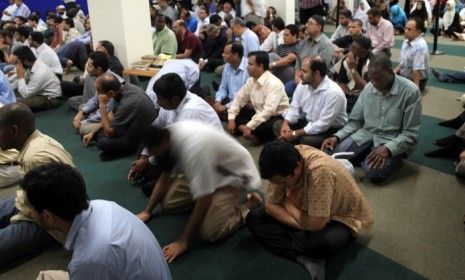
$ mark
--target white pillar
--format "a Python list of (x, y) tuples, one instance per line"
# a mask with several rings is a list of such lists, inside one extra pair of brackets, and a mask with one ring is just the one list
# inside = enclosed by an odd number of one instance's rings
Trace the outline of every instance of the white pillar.
[(267, 0), (265, 1), (266, 7), (273, 6), (282, 19), (284, 20), (285, 24), (294, 24), (295, 22), (295, 1), (289, 0)]
[(89, 13), (91, 21), (93, 42), (94, 46), (101, 40), (107, 40), (113, 43), (115, 47), (115, 52), (123, 65), (127, 67), (132, 63), (140, 59), (143, 55), (153, 54), (153, 49), (151, 29), (149, 9), (149, 4), (147, 0), (88, 0)]

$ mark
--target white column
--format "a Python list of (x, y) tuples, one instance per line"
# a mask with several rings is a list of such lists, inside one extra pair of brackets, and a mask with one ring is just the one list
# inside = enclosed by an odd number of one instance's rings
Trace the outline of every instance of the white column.
[(265, 3), (266, 7), (273, 6), (282, 19), (284, 20), (285, 24), (294, 24), (295, 22), (295, 1), (289, 0), (266, 0)]
[(143, 56), (149, 54), (153, 54), (153, 48), (149, 9), (149, 4), (147, 0), (88, 0), (89, 16), (90, 14), (93, 41), (94, 47), (100, 40), (107, 40), (113, 43), (115, 47), (115, 52), (123, 65), (127, 67), (132, 63), (138, 60)]

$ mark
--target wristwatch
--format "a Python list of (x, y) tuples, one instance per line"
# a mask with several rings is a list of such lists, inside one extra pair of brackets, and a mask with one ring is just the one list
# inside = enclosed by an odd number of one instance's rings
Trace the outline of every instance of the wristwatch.
[(274, 67), (276, 64), (276, 62), (272, 62), (271, 65)]
[(353, 75), (354, 74), (356, 73), (356, 69), (350, 69), (350, 71)]
[(294, 130), (292, 130), (292, 136), (294, 137), (298, 136), (296, 134), (296, 131)]

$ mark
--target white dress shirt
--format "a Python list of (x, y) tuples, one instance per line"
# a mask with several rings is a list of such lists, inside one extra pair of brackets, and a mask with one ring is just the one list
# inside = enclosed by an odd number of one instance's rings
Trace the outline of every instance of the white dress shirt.
[(284, 30), (283, 30), (278, 33), (274, 32), (274, 31), (270, 33), (268, 37), (265, 40), (260, 46), (260, 50), (268, 52), (272, 51), (276, 51), (277, 46), (281, 44), (284, 44), (284, 41), (283, 36)]
[(191, 121), (182, 121), (169, 126), (171, 145), (172, 152), (178, 160), (174, 172), (184, 174), (190, 183), (190, 191), (194, 200), (213, 193), (218, 189), (226, 186), (230, 186), (250, 191), (258, 188), (261, 182), (258, 171), (251, 155), (244, 147), (231, 136), (216, 129), (199, 122)]
[(204, 26), (205, 26), (209, 24), (209, 17), (208, 17), (203, 20), (202, 20), (198, 18), (197, 17), (198, 22), (197, 24), (197, 28), (194, 34), (198, 37), (199, 37), (201, 28)]
[(59, 80), (49, 67), (39, 59), (37, 59), (30, 70), (29, 80), (28, 84), (24, 78), (18, 79), (18, 92), (23, 98), (27, 98), (36, 95), (40, 95), (52, 98), (56, 98), (61, 97), (62, 93), (60, 82)]
[(299, 119), (305, 119), (309, 122), (304, 128), (306, 135), (317, 135), (325, 132), (330, 128), (340, 128), (347, 124), (348, 117), (346, 111), (346, 98), (341, 88), (336, 83), (325, 76), (317, 88), (313, 89), (310, 85), (304, 85), (300, 83), (295, 90), (289, 111), (283, 114), (283, 118), (292, 124), (296, 123)]
[(56, 74), (61, 75), (63, 74), (63, 69), (60, 62), (59, 58), (56, 52), (50, 47), (44, 43), (37, 48), (32, 48), (33, 51), (36, 56), (36, 57), (49, 66), (52, 71)]

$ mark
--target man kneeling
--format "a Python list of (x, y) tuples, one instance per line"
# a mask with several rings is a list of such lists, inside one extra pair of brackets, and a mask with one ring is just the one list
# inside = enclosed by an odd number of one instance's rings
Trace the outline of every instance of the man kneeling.
[[(160, 203), (164, 211), (170, 213), (178, 213), (192, 209), (190, 217), (180, 237), (174, 242), (164, 247), (163, 252), (167, 261), (170, 262), (187, 250), (190, 238), (198, 231), (201, 237), (208, 241), (216, 241), (227, 236), (239, 228), (243, 223), (249, 211), (259, 205), (261, 200), (257, 193), (253, 193), (244, 204), (240, 204), (240, 199), (245, 190), (256, 189), (261, 182), (251, 154), (233, 138), (225, 133), (203, 123), (191, 121), (181, 121), (173, 124), (164, 129), (157, 127), (149, 127), (146, 131), (146, 136), (143, 141), (144, 146), (155, 156), (163, 172), (156, 183), (148, 204), (144, 211), (138, 214), (139, 218), (145, 222), (149, 220), (153, 209)], [(180, 177), (175, 174), (184, 174), (187, 182)]]
[[(370, 230), (373, 220), (371, 208), (358, 187), (354, 179), (344, 167), (337, 160), (314, 148), (304, 145), (294, 146), (286, 142), (279, 142), (275, 141), (265, 145), (260, 155), (259, 166), (262, 178), (270, 181), (267, 191), (265, 206), (253, 211), (248, 215), (246, 223), (249, 229), (255, 237), (273, 253), (302, 263), (309, 271), (313, 279), (324, 279), (324, 259), (338, 252), (354, 239), (359, 232)], [(317, 258), (317, 262), (309, 258)]]

